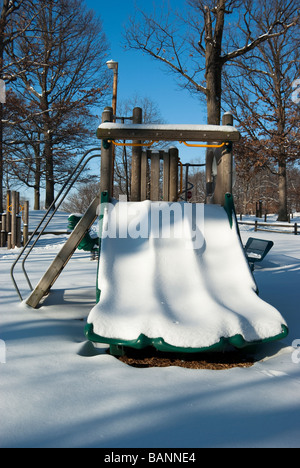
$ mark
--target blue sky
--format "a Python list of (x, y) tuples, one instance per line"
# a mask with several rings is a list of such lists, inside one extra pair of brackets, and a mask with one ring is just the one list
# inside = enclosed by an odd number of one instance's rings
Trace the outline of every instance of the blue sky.
[[(138, 51), (125, 51), (123, 34), (128, 18), (134, 14), (136, 6), (141, 9), (152, 11), (154, 2), (150, 0), (85, 0), (87, 7), (93, 9), (102, 19), (104, 30), (110, 45), (111, 54), (108, 58), (119, 62), (119, 73), (118, 96), (119, 100), (130, 98), (137, 94), (142, 97), (146, 96), (158, 104), (161, 114), (166, 123), (174, 124), (178, 123), (187, 124), (206, 124), (206, 111), (205, 104), (186, 91), (179, 88), (173, 76), (166, 73), (164, 66)], [(185, 162), (201, 158), (203, 163), (203, 150), (187, 149), (180, 145), (181, 159)], [(186, 0), (170, 0), (171, 6), (180, 10), (184, 9), (186, 5)], [(162, 1), (155, 3), (160, 6)]]
[[(134, 15), (135, 5), (139, 8), (149, 12), (153, 11), (153, 5), (161, 6), (163, 0), (85, 0), (87, 7), (94, 10), (102, 19), (104, 31), (110, 46), (110, 54), (107, 59), (112, 59), (119, 62), (118, 101), (136, 96), (147, 97), (157, 103), (162, 117), (167, 124), (207, 124), (205, 103), (192, 96), (188, 91), (179, 88), (173, 76), (166, 73), (166, 67), (138, 51), (124, 51), (123, 31), (129, 17)], [(205, 149), (187, 148), (183, 145), (178, 144), (182, 163), (193, 162), (205, 162)], [(171, 7), (182, 11), (186, 6), (186, 0), (169, 0)], [(99, 174), (99, 163), (94, 162), (89, 165), (92, 173)], [(30, 190), (26, 190), (24, 194), (27, 198), (33, 196)], [(31, 207), (34, 204), (31, 199)], [(101, 108), (99, 115), (103, 112)]]

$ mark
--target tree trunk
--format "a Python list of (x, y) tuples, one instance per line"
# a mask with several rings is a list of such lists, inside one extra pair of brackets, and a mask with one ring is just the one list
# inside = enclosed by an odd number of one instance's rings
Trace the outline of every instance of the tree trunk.
[[(3, 179), (4, 175), (3, 170), (3, 123), (3, 105), (4, 104), (0, 103), (0, 213), (3, 213)], [(1, 24), (0, 29), (0, 79), (2, 79), (3, 73), (3, 65), (4, 47), (3, 43), (4, 37), (4, 33), (5, 25), (3, 21), (1, 21), (0, 24)]]
[[(34, 178), (35, 176), (34, 189), (34, 210), (40, 210), (40, 193), (41, 173), (41, 162), (40, 147), (40, 143), (38, 143), (38, 144), (34, 146), (35, 158), (35, 171)], [(38, 133), (38, 140), (40, 140), (40, 136)]]
[[(211, 48), (207, 48), (207, 60), (206, 58), (207, 65), (206, 79), (207, 89), (207, 123), (210, 125), (220, 125), (221, 115), (221, 104), (222, 82), (222, 67), (219, 59)], [(212, 167), (214, 155), (214, 151), (207, 151), (206, 158), (206, 182), (207, 200), (208, 204), (213, 192), (213, 180)], [(208, 50), (208, 49), (210, 49), (210, 56)]]
[(221, 106), (222, 84), (222, 66), (217, 62), (219, 61), (215, 54), (211, 54), (211, 56), (207, 58), (208, 63), (209, 61), (208, 70), (206, 74), (207, 96), (207, 123), (210, 125), (220, 125), (221, 117)]
[[(221, 60), (222, 45), (222, 41), (224, 25), (224, 13), (225, 1), (221, 0), (218, 3), (215, 30), (213, 32), (213, 23), (210, 11), (208, 7), (205, 7), (205, 21), (206, 51), (206, 75), (205, 73), (206, 85), (207, 113), (207, 123), (210, 125), (220, 125), (221, 117), (222, 76), (222, 70), (223, 64)], [(207, 203), (211, 203), (211, 199), (214, 190), (213, 181), (212, 167), (214, 155), (214, 151), (207, 151), (206, 158), (206, 181)]]
[(40, 171), (38, 166), (36, 166), (35, 178), (34, 191), (34, 210), (36, 211), (40, 210)]
[(54, 171), (53, 156), (52, 139), (50, 135), (47, 130), (44, 134), (44, 139), (45, 139), (44, 143), (45, 145), (44, 150), (44, 154), (46, 166), (46, 191), (45, 208), (48, 209), (53, 202), (55, 197), (54, 194), (54, 188), (55, 184), (54, 179)]
[(287, 166), (286, 161), (283, 157), (279, 162), (279, 170), (278, 174), (279, 180), (279, 204), (278, 217), (278, 221), (285, 222), (289, 221), (288, 220), (287, 199)]
[(36, 188), (36, 185), (34, 188), (34, 209), (35, 211), (39, 211), (40, 209), (40, 193), (39, 189)]
[(3, 126), (2, 122), (3, 114), (3, 105), (4, 104), (0, 103), (0, 214), (3, 213), (3, 165)]

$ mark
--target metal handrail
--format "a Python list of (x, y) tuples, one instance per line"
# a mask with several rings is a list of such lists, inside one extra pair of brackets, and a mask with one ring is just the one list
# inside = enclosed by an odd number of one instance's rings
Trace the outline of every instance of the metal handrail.
[[(32, 291), (33, 288), (25, 267), (25, 263), (30, 254), (57, 211), (84, 169), (89, 162), (93, 159), (102, 157), (98, 154), (91, 156), (85, 161), (86, 157), (91, 153), (95, 151), (99, 151), (99, 148), (94, 148), (85, 152), (74, 169), (67, 180), (61, 188), (55, 199), (50, 206), (42, 219), (30, 237), (28, 241), (13, 264), (10, 272), (12, 281), (20, 300), (23, 301), (23, 298), (15, 278), (14, 273), (15, 268), (28, 248), (28, 251), (25, 256), (22, 263), (22, 269), (29, 287)], [(36, 235), (37, 237), (31, 245), (31, 243)], [(46, 221), (45, 225), (42, 228), (42, 224)]]
[(215, 144), (192, 144), (188, 143), (185, 141), (179, 141), (180, 144), (183, 144), (188, 147), (193, 148), (221, 148), (227, 145), (229, 144), (225, 142), (219, 145)]

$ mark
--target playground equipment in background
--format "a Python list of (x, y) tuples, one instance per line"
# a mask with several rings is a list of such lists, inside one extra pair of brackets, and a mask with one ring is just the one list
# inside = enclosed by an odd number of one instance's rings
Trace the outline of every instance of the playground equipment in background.
[[(22, 244), (25, 245), (28, 239), (29, 207), (29, 202), (25, 201), (23, 207), (20, 203), (20, 196), (19, 192), (8, 190), (6, 198), (6, 212), (0, 215), (0, 247), (6, 247), (7, 245), (8, 250), (18, 247), (20, 248)], [(22, 217), (23, 219), (23, 240), (22, 237)]]
[[(107, 236), (100, 240), (100, 260), (97, 281), (97, 304), (90, 314), (85, 334), (91, 341), (110, 344), (112, 354), (121, 352), (124, 346), (142, 348), (151, 345), (160, 350), (177, 351), (189, 353), (211, 350), (223, 350), (229, 345), (240, 347), (280, 339), (287, 335), (288, 328), (280, 313), (259, 298), (257, 288), (240, 239), (232, 196), (233, 165), (232, 144), (240, 140), (240, 134), (233, 126), (232, 114), (224, 114), (222, 126), (172, 125), (143, 125), (141, 108), (134, 109), (131, 124), (118, 124), (111, 108), (105, 108), (97, 135), (102, 141), (101, 153), (100, 206), (100, 234), (109, 228), (114, 210), (120, 211), (121, 230), (129, 230), (128, 218), (122, 216), (122, 211), (131, 207), (134, 213), (142, 204), (147, 211), (143, 218), (135, 217), (134, 222), (140, 225), (156, 203), (163, 204), (169, 209), (184, 205), (178, 202), (179, 189), (178, 170), (180, 166), (178, 149), (174, 147), (162, 152), (143, 151), (144, 142), (163, 141), (178, 141), (193, 145), (202, 141), (207, 149), (206, 167), (207, 205), (193, 205), (203, 210), (205, 233), (194, 216), (190, 223), (204, 239), (200, 248), (185, 250), (188, 239), (184, 236), (174, 239), (156, 239), (149, 230), (148, 238), (112, 237)], [(99, 214), (99, 199), (95, 199), (87, 212), (79, 222), (65, 245), (25, 303), (36, 308), (44, 296), (48, 294), (55, 281)], [(131, 184), (131, 203), (118, 203), (111, 198), (113, 186), (113, 142), (121, 141), (132, 147)], [(163, 183), (160, 187), (161, 161), (163, 161)], [(111, 203), (114, 209), (106, 209)], [(142, 201), (149, 197), (151, 201)]]

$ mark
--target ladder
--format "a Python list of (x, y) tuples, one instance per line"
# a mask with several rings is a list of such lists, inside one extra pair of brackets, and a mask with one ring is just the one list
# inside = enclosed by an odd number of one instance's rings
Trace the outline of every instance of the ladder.
[(27, 305), (33, 308), (37, 308), (37, 307), (44, 296), (48, 295), (51, 288), (69, 261), (87, 232), (96, 220), (100, 201), (100, 197), (96, 197), (88, 209), (83, 217), (79, 222), (70, 236), (36, 287), (27, 300), (25, 301)]
[[(92, 148), (84, 153), (84, 154), (60, 190), (53, 202), (21, 251), (11, 268), (10, 272), (12, 281), (20, 300), (23, 301), (24, 299), (19, 288), (15, 272), (16, 266), (22, 262), (22, 270), (28, 285), (31, 291), (35, 291), (33, 287), (26, 269), (26, 262), (32, 251), (35, 246), (65, 199), (87, 165), (93, 159), (102, 157), (99, 153), (99, 148)], [(74, 230), (67, 242), (68, 245), (62, 254), (62, 258), (64, 258), (62, 269), (58, 269), (56, 272), (56, 277), (49, 284), (48, 291), (59, 275), (58, 271), (60, 271), (60, 273), (71, 257), (84, 236), (85, 232), (76, 246), (77, 240), (81, 235), (83, 228), (87, 226), (86, 231), (90, 228), (97, 216), (96, 212), (97, 210), (96, 204), (99, 205), (99, 198), (96, 202), (95, 199), (89, 208), (80, 225), (76, 231)], [(93, 209), (95, 210), (93, 220), (91, 220)], [(55, 268), (59, 265), (57, 261)]]

